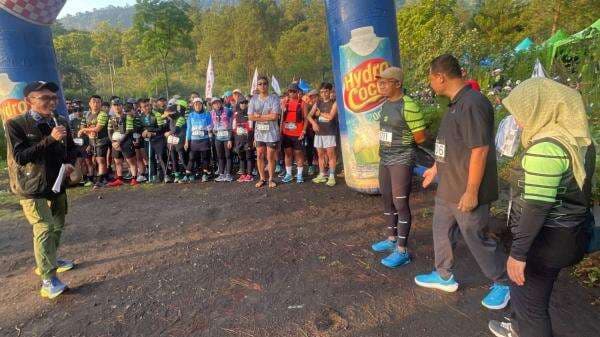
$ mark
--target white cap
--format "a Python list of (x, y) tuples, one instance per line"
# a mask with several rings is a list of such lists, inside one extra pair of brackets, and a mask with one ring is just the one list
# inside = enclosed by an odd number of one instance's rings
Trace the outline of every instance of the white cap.
[(195, 97), (192, 101), (192, 103), (200, 102), (201, 103), (203, 102), (201, 98), (199, 97)]

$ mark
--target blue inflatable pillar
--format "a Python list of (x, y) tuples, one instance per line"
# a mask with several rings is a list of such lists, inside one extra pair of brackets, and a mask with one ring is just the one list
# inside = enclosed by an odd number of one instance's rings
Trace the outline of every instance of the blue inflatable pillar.
[[(27, 110), (27, 106), (23, 100), (22, 91), (25, 85), (29, 82), (39, 80), (57, 83), (60, 87), (61, 83), (58, 71), (50, 25), (55, 21), (56, 17), (67, 0), (0, 0), (0, 117), (4, 120)], [(61, 87), (60, 98), (58, 110), (63, 116), (67, 114)]]
[(395, 0), (325, 0), (329, 37), (333, 63), (333, 69), (338, 107), (342, 150), (346, 183), (351, 188), (364, 193), (378, 193), (379, 148), (379, 118), (384, 98), (378, 92), (375, 76), (388, 67), (393, 66), (400, 66), (399, 43), (397, 30)]

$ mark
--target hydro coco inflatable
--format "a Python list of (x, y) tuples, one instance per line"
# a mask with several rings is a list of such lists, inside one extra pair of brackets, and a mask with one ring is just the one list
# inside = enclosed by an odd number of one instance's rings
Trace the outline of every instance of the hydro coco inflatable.
[[(0, 117), (4, 120), (27, 110), (27, 106), (23, 100), (22, 91), (25, 85), (29, 82), (38, 80), (52, 82), (61, 85), (58, 72), (50, 25), (54, 22), (58, 14), (67, 0), (0, 0)], [(59, 113), (66, 115), (66, 108), (61, 88), (59, 105), (57, 109)]]
[(383, 70), (391, 66), (400, 66), (399, 47), (396, 19), (395, 0), (325, 0), (330, 45), (333, 62), (333, 69), (339, 113), (339, 125), (346, 183), (351, 188), (360, 192), (372, 194), (378, 193), (379, 149), (379, 120), (382, 104), (386, 99), (378, 93), (376, 76)]

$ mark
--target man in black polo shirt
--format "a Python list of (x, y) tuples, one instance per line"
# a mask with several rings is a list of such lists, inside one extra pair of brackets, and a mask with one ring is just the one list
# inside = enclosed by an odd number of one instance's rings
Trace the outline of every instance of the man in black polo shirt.
[(451, 292), (457, 291), (458, 285), (452, 272), (454, 264), (453, 248), (456, 242), (457, 234), (461, 233), (468, 247), (485, 275), (494, 282), (490, 291), (482, 301), (482, 305), (490, 309), (501, 309), (506, 306), (510, 298), (505, 264), (506, 256), (495, 241), (484, 236), (483, 230), (488, 224), (490, 203), (498, 198), (496, 158), (494, 143), (494, 111), (492, 105), (480, 92), (473, 90), (462, 79), (460, 66), (455, 57), (446, 54), (436, 58), (431, 62), (429, 78), (432, 89), (439, 95), (448, 97), (451, 101), (439, 128), (435, 146), (436, 164), (424, 173), (423, 187), (427, 187), (438, 174), (440, 179), (436, 197), (433, 221), (433, 232), (435, 256), (435, 270), (431, 273), (415, 277), (415, 282), (420, 286)]

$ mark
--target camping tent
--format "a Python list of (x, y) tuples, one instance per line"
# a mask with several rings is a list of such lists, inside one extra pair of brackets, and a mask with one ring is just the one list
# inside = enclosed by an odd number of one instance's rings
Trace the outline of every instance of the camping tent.
[(528, 37), (523, 40), (514, 48), (514, 52), (517, 53), (529, 50), (532, 46), (533, 48), (534, 42)]

